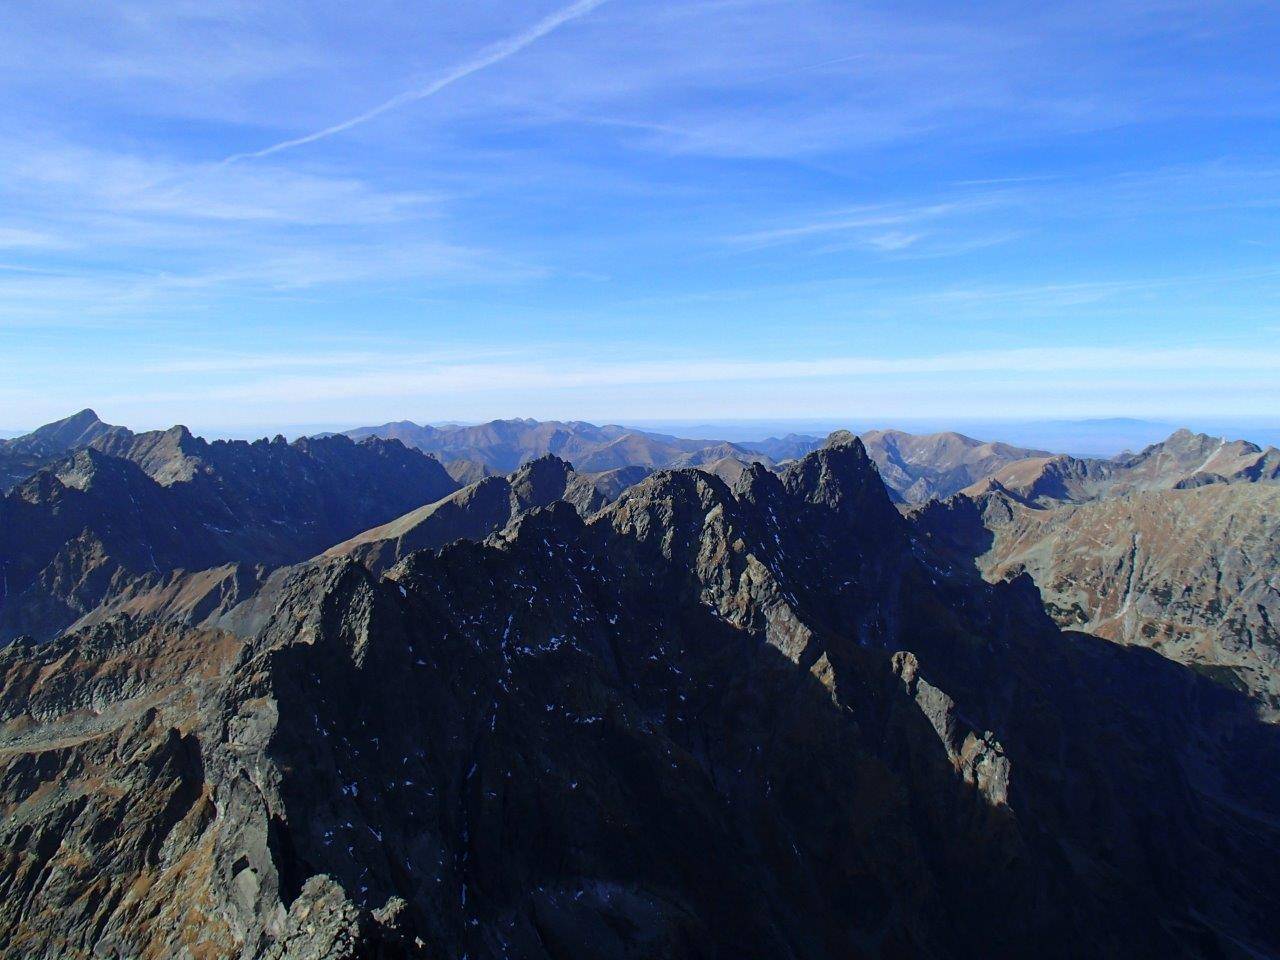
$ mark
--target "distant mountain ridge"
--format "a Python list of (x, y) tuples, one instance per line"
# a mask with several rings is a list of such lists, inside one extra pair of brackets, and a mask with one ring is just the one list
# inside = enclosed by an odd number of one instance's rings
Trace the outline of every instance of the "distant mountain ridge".
[(922, 503), (934, 498), (943, 499), (1006, 466), (1037, 456), (1047, 456), (1047, 452), (1011, 446), (1005, 443), (980, 441), (955, 432), (916, 435), (894, 430), (872, 430), (861, 435), (868, 453), (876, 463), (886, 484), (902, 503)]
[[(528, 460), (550, 453), (572, 462), (577, 470), (592, 472), (633, 465), (654, 469), (714, 466), (718, 473), (732, 478), (745, 464), (760, 462), (770, 467), (800, 458), (824, 445), (825, 438), (796, 434), (756, 441), (732, 442), (682, 438), (610, 425), (603, 427), (580, 421), (561, 422), (514, 419), (464, 427), (433, 427), (402, 421), (345, 432), (355, 439), (373, 435), (396, 439), (438, 456), (457, 475), (475, 478), (474, 463), (498, 473), (509, 472)], [(1047, 452), (986, 442), (955, 433), (915, 435), (893, 430), (875, 430), (861, 436), (893, 498), (908, 504), (948, 496), (1010, 463)]]
[(1179, 489), (1222, 483), (1280, 483), (1280, 450), (1261, 447), (1245, 440), (1228, 440), (1183, 429), (1135, 454), (1109, 459), (1079, 458), (1062, 455), (1037, 455), (1002, 466), (976, 482), (969, 492), (978, 493), (997, 488), (1029, 503), (1080, 502), (1116, 497), (1144, 491)]
[[(1271, 482), (1280, 476), (1280, 452), (1243, 441), (1229, 441), (1181, 430), (1138, 453), (1109, 459), (1078, 457), (993, 441), (983, 441), (955, 432), (913, 434), (898, 430), (871, 430), (860, 435), (893, 497), (903, 504), (924, 503), (989, 481), (1029, 499), (1082, 500), (1137, 490), (1221, 482)], [(474, 425), (423, 425), (404, 420), (344, 432), (356, 441), (373, 436), (396, 440), (437, 457), (460, 486), (488, 476), (509, 473), (530, 460), (552, 453), (568, 461), (580, 472), (595, 473), (634, 465), (649, 469), (703, 467), (731, 478), (749, 463), (760, 462), (770, 467), (799, 458), (823, 445), (824, 438), (800, 434), (734, 443), (722, 440), (686, 438), (612, 425), (599, 426), (582, 421), (540, 421), (519, 418)], [(162, 430), (140, 435), (160, 449), (147, 455), (128, 428), (105, 424), (90, 409), (0, 444), (0, 482), (6, 490), (63, 454), (89, 446), (139, 461), (173, 462), (177, 440), (159, 441)]]
[(475, 477), (475, 463), (494, 473), (509, 473), (529, 461), (550, 454), (573, 463), (576, 469), (591, 473), (631, 466), (657, 469), (681, 460), (688, 466), (732, 456), (751, 462), (762, 455), (742, 445), (712, 440), (687, 439), (612, 425), (599, 426), (582, 421), (538, 421), (530, 419), (497, 420), (478, 425), (437, 427), (402, 421), (344, 431), (355, 440), (373, 436), (396, 439), (436, 456), (448, 466), (457, 461), (465, 462), (456, 469), (459, 476)]

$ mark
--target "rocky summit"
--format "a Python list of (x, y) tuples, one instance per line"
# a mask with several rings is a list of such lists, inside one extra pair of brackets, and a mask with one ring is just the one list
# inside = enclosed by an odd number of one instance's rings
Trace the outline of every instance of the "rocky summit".
[[(749, 464), (732, 483), (697, 469), (656, 472), (620, 492), (564, 500), (576, 481), (567, 464), (549, 458), (498, 487), (484, 479), (392, 533), (358, 541), (395, 547), (345, 551), (279, 568), (195, 619), (156, 606), (106, 613), (42, 643), (20, 638), (0, 654), (0, 956), (31, 958), (674, 958), (1263, 957), (1280, 955), (1280, 728), (1261, 722), (1248, 698), (1152, 651), (1058, 628), (1027, 574), (986, 581), (971, 562), (896, 510), (860, 440), (841, 435), (777, 472)], [(421, 550), (405, 539), (443, 513), (477, 522), (469, 538)], [(79, 492), (76, 473), (40, 481)]]

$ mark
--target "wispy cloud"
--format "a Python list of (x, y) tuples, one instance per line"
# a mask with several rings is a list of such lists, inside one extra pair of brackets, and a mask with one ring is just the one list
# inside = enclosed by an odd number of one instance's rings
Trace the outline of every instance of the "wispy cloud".
[(502, 284), (546, 276), (545, 266), (484, 244), (452, 240), (444, 212), (450, 198), (441, 191), (391, 189), (357, 177), (293, 170), (273, 165), (227, 167), (49, 142), (0, 145), (0, 199), (24, 224), (0, 227), (0, 326), (98, 326), (113, 319), (137, 321), (160, 314), (193, 317), (217, 299), (239, 294), (326, 288), (364, 283)]
[(1117, 396), (1134, 415), (1257, 411), (1259, 405), (1280, 402), (1280, 351), (1218, 346), (1000, 349), (923, 353), (908, 356), (846, 355), (820, 359), (698, 356), (631, 358), (606, 349), (586, 354), (579, 347), (527, 346), (519, 350), (468, 343), (439, 349), (332, 350), (303, 357), (287, 353), (205, 355), (124, 362), (99, 375), (89, 395), (77, 384), (93, 367), (67, 363), (57, 380), (36, 393), (0, 386), (17, 422), (38, 422), (90, 401), (107, 416), (135, 424), (199, 423), (248, 424), (319, 422), (356, 424), (406, 416), (422, 419), (579, 415), (597, 419), (636, 418), (654, 410), (667, 417), (696, 408), (705, 416), (837, 416), (855, 409), (864, 417), (1009, 415), (1114, 415)]
[(973, 225), (975, 219), (1009, 203), (1009, 198), (999, 193), (971, 195), (929, 203), (886, 203), (865, 205), (819, 214), (803, 222), (740, 233), (727, 238), (728, 245), (738, 250), (752, 251), (784, 246), (803, 246), (812, 253), (827, 254), (857, 249), (892, 257), (911, 256), (931, 257), (956, 255), (1004, 242), (1017, 234), (1013, 231)]
[(807, 222), (761, 230), (731, 236), (727, 239), (731, 244), (749, 248), (756, 248), (796, 242), (837, 233), (872, 230), (922, 223), (988, 205), (994, 201), (984, 199), (979, 201), (965, 201), (947, 202), (917, 206), (869, 205), (826, 214)]
[(591, 13), (608, 0), (580, 0), (544, 18), (526, 30), (491, 45), (426, 85), (405, 91), (357, 115), (304, 136), (288, 139), (258, 150), (232, 154), (223, 159), (222, 164), (231, 164), (250, 159), (260, 158), (327, 138), (346, 131), (408, 104), (428, 99), (461, 80), (509, 58), (569, 22)]
[(305, 292), (317, 293), (372, 283), (413, 283), (420, 288), (516, 284), (544, 278), (548, 270), (489, 250), (417, 241), (408, 243), (308, 245), (304, 250), (258, 243), (223, 254), (223, 263), (147, 272), (73, 269), (30, 271), (19, 265), (0, 264), (0, 328), (107, 328), (118, 323), (150, 324), (196, 323), (229, 298), (260, 296), (284, 299)]
[(86, 147), (58, 141), (33, 144), (12, 144), (0, 150), (0, 172), (5, 176), (4, 194), (33, 205), (44, 203), (63, 216), (84, 217), (106, 212), (144, 217), (308, 225), (329, 224), (378, 224), (428, 215), (444, 198), (439, 192), (386, 190), (354, 176), (325, 174), (274, 167), (230, 169), (203, 162), (187, 162)]
[(66, 240), (43, 231), (8, 227), (0, 227), (0, 249), (51, 250), (62, 249), (72, 245)]
[(923, 238), (924, 234), (918, 232), (896, 231), (892, 231), (870, 237), (867, 241), (869, 245), (878, 250), (889, 252), (896, 252), (908, 249), (917, 243)]

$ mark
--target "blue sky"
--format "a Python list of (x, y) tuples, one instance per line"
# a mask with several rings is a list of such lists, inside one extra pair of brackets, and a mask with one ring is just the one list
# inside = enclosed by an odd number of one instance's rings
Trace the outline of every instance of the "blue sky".
[(180, 421), (211, 430), (524, 415), (610, 420), (1009, 418), (1148, 416), (1170, 419), (1280, 416), (1280, 15), (1274, 2), (881, 3), (757, 0), (352, 3), (13, 0), (0, 36), (0, 427), (25, 427), (91, 404), (107, 419), (145, 427)]

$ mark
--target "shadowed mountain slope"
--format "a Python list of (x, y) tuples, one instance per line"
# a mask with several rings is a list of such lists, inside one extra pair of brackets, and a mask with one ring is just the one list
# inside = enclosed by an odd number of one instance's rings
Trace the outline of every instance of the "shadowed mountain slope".
[(1280, 718), (1280, 450), (1180, 430), (1139, 453), (1106, 460), (1065, 457), (1034, 458), (1010, 464), (946, 504), (929, 504), (915, 515), (922, 532), (964, 562), (966, 557), (990, 580), (1028, 573), (1040, 588), (1047, 611), (1061, 626), (1084, 630), (1122, 643), (1147, 646), (1253, 697), (1266, 718)]

